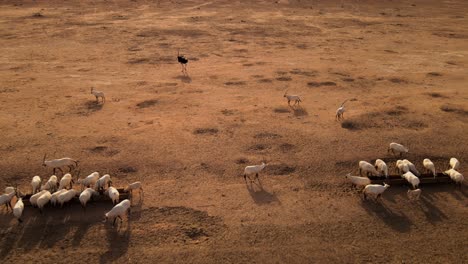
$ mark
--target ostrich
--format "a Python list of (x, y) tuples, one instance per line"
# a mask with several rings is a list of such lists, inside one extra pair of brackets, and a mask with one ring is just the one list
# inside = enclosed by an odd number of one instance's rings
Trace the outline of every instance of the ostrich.
[(188, 62), (188, 59), (183, 56), (179, 55), (179, 49), (178, 52), (177, 59), (179, 63), (180, 63), (182, 68), (182, 72), (186, 74), (187, 72), (186, 66)]

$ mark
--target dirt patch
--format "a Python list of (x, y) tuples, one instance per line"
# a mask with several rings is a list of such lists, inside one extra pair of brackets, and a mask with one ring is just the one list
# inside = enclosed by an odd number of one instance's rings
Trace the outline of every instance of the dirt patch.
[(19, 91), (18, 89), (14, 88), (2, 88), (4, 89), (0, 89), (0, 93), (14, 93)]
[(194, 130), (193, 133), (197, 135), (203, 135), (201, 134), (205, 135), (203, 134), (210, 135), (214, 135), (218, 133), (220, 131), (216, 128), (198, 128)]
[(464, 34), (455, 33), (445, 32), (434, 32), (433, 35), (440, 37), (448, 38), (453, 39), (464, 39), (468, 38), (468, 35)]
[(280, 145), (279, 148), (283, 153), (292, 151), (295, 147), (295, 145), (288, 143), (284, 143)]
[(282, 136), (278, 134), (269, 132), (261, 132), (263, 133), (259, 133), (254, 136), (254, 138), (259, 139), (272, 139), (281, 138)]
[(447, 98), (449, 97), (442, 94), (435, 92), (431, 92), (426, 94), (429, 96), (435, 98)]
[(118, 170), (119, 172), (124, 173), (134, 173), (138, 171), (137, 168), (130, 166), (121, 166), (123, 167), (119, 167)]
[(274, 80), (267, 78), (263, 78), (261, 79), (260, 79), (256, 82), (263, 83), (270, 83)]
[(267, 174), (272, 175), (288, 175), (296, 171), (295, 167), (285, 164), (274, 164), (270, 165), (267, 165), (264, 170), (265, 170)]
[(271, 146), (266, 144), (256, 144), (254, 145), (249, 147), (248, 150), (251, 151), (261, 151), (259, 152), (271, 149)]
[(353, 82), (356, 81), (352, 78), (342, 78), (343, 81), (348, 82)]
[(286, 77), (280, 77), (276, 78), (276, 80), (281, 81), (292, 81), (292, 78), (290, 77), (284, 76)]
[(438, 77), (442, 76), (442, 74), (438, 72), (430, 72), (426, 74), (428, 77)]
[(236, 112), (236, 110), (233, 110), (225, 109), (221, 111), (222, 114), (226, 116), (231, 116), (235, 114)]
[(338, 85), (334, 82), (330, 81), (321, 82), (317, 82), (313, 81), (314, 82), (309, 82), (306, 84), (310, 87), (315, 87), (330, 86), (334, 86)]
[(237, 164), (246, 164), (250, 161), (246, 158), (241, 157), (241, 158), (236, 159), (235, 162)]
[(393, 108), (386, 109), (381, 112), (372, 112), (361, 115), (350, 119), (344, 120), (341, 124), (342, 128), (350, 130), (373, 129), (396, 129), (401, 128), (415, 130), (420, 130), (428, 127), (429, 126), (425, 123), (417, 119), (413, 119), (409, 112), (407, 108), (403, 106), (397, 106)]
[(246, 82), (244, 81), (230, 81), (223, 83), (228, 86), (237, 86), (246, 85)]
[(92, 148), (89, 148), (89, 151), (92, 153), (101, 155), (109, 157), (111, 157), (116, 155), (121, 152), (120, 151), (116, 149), (112, 149), (106, 146), (96, 146)]
[(292, 69), (289, 73), (294, 75), (298, 75), (310, 77), (314, 77), (318, 75), (318, 72), (316, 71), (310, 71), (299, 69)]
[(408, 83), (408, 81), (404, 79), (395, 77), (391, 78), (388, 79), (388, 80), (393, 83), (402, 84)]
[(154, 106), (159, 103), (159, 100), (155, 99), (149, 99), (151, 100), (146, 100), (141, 102), (136, 105), (139, 108), (146, 108)]
[(445, 112), (453, 113), (464, 116), (468, 116), (468, 110), (465, 110), (462, 106), (447, 104), (440, 106), (440, 109)]

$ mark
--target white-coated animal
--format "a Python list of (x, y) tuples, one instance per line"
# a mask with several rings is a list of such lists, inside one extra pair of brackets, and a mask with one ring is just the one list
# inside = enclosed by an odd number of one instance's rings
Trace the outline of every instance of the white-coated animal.
[(403, 174), (409, 171), (409, 167), (407, 163), (406, 163), (401, 160), (397, 160), (396, 165), (399, 174)]
[(462, 185), (463, 179), (464, 181), (464, 176), (460, 173), (454, 169), (450, 169), (444, 172), (444, 173), (450, 176), (450, 177), (455, 183), (461, 187)]
[(110, 211), (105, 214), (105, 218), (104, 222), (106, 222), (110, 219), (112, 220), (113, 218), (113, 227), (115, 224), (115, 222), (118, 217), (122, 223), (123, 222), (122, 217), (124, 215), (128, 213), (129, 215), (130, 213), (130, 208), (131, 204), (130, 200), (126, 199), (121, 202), (113, 207)]
[(413, 163), (406, 159), (405, 158), (402, 162), (408, 165), (409, 170), (414, 174), (419, 177), (421, 175), (419, 171), (417, 170), (415, 165)]
[(92, 173), (83, 179), (78, 179), (77, 183), (82, 185), (82, 190), (85, 187), (89, 187), (93, 184), (98, 180), (100, 175), (99, 174), (98, 172), (94, 172)]
[(388, 167), (384, 161), (380, 159), (377, 159), (375, 162), (375, 167), (377, 171), (378, 171), (381, 176), (386, 176), (384, 177), (388, 178)]
[(46, 204), (50, 202), (52, 194), (48, 191), (45, 191), (37, 200), (37, 205), (39, 209), (41, 214), (43, 213), (43, 209)]
[(409, 190), (407, 191), (407, 195), (409, 199), (409, 200), (414, 201), (419, 200), (421, 193), (422, 192), (420, 188), (413, 190)]
[(74, 181), (71, 174), (69, 173), (67, 173), (61, 178), (58, 190), (61, 190), (68, 187), (71, 189), (72, 189)]
[(378, 176), (379, 174), (374, 166), (370, 163), (366, 161), (359, 161), (359, 175), (363, 176), (362, 175), (362, 172), (365, 172), (366, 176), (369, 176), (370, 173), (373, 176)]
[(385, 183), (383, 184), (385, 185), (374, 184), (370, 184), (365, 187), (363, 191), (364, 197), (364, 199), (367, 199), (367, 196), (374, 196), (375, 201), (376, 200), (381, 197), (382, 193), (388, 188), (391, 186)]
[(16, 191), (12, 191), (14, 192), (7, 193), (0, 195), (0, 206), (4, 204), (7, 209), (8, 212), (8, 209), (12, 209), (11, 201), (14, 196), (16, 195)]
[(10, 193), (15, 192), (15, 187), (9, 186), (10, 187), (6, 187), (5, 190), (5, 194), (9, 194)]
[(48, 191), (46, 190), (41, 190), (41, 191), (31, 196), (29, 200), (31, 205), (34, 207), (37, 206), (37, 201), (40, 196), (46, 192)]
[(432, 173), (435, 179), (436, 175), (436, 172), (434, 163), (429, 159), (428, 160), (427, 158), (423, 160), (423, 165), (426, 170), (426, 172), (432, 172)]
[(58, 179), (56, 175), (52, 175), (49, 179), (45, 184), (41, 186), (41, 191), (43, 190), (47, 190), (51, 192), (55, 192), (57, 190), (58, 186)]
[(388, 152), (392, 152), (394, 154), (392, 155), (399, 154), (400, 154), (401, 157), (403, 153), (408, 153), (409, 151), (410, 150), (406, 147), (398, 143), (393, 142), (389, 144)]
[(119, 195), (120, 195), (117, 189), (111, 186), (106, 190), (106, 193), (112, 201), (114, 205), (118, 203), (119, 201)]
[(408, 171), (402, 175), (402, 178), (406, 179), (408, 183), (409, 182), (412, 185), (413, 189), (417, 189), (419, 185), (420, 181), (421, 180), (410, 171)]
[[(262, 171), (265, 167), (266, 165), (263, 161), (261, 165), (256, 165), (246, 166), (244, 170), (244, 179), (246, 183), (246, 178), (248, 177), (253, 184), (254, 181), (256, 177), (258, 180), (258, 173)], [(250, 175), (252, 175), (255, 174), (255, 177), (253, 181), (250, 177)]]
[(288, 105), (290, 106), (290, 102), (293, 101), (295, 102), (294, 105), (298, 104), (299, 105), (301, 101), (302, 103), (300, 96), (296, 95), (289, 95), (288, 96), (287, 91), (286, 91), (284, 95), (285, 99), (286, 97), (288, 101)]
[(97, 98), (101, 98), (103, 104), (105, 101), (105, 96), (103, 92), (101, 91), (95, 90), (94, 87), (91, 87), (91, 94), (93, 94), (96, 98), (96, 102), (99, 102), (99, 99)]
[(89, 200), (94, 196), (96, 196), (100, 194), (92, 188), (87, 188), (80, 194), (79, 199), (82, 206), (84, 210), (86, 209), (86, 205)]
[(344, 105), (348, 100), (348, 99), (344, 101), (341, 105), (336, 111), (336, 117), (335, 115), (336, 120), (340, 120), (344, 118), (344, 113), (346, 110)]
[(21, 219), (24, 208), (24, 204), (22, 200), (22, 198), (18, 198), (18, 199), (13, 209), (13, 214), (16, 219), (17, 219), (19, 223), (23, 222), (23, 220)]
[(41, 164), (45, 167), (48, 167), (53, 168), (53, 174), (55, 174), (56, 169), (59, 169), (62, 173), (63, 175), (63, 172), (62, 168), (64, 167), (68, 167), (70, 171), (74, 169), (74, 168), (78, 166), (78, 161), (67, 157), (63, 158), (50, 160), (46, 160), (46, 154), (44, 155), (43, 164)]
[(367, 185), (372, 183), (368, 177), (352, 176), (351, 173), (348, 173), (345, 177), (354, 185), (358, 187), (364, 187)]
[(66, 189), (63, 189), (59, 190), (53, 193), (52, 194), (50, 202), (53, 206), (56, 206), (57, 202), (57, 199), (58, 195), (67, 191)]
[(140, 181), (136, 181), (138, 182), (131, 183), (123, 190), (130, 193), (130, 197), (133, 198), (133, 191), (138, 189), (140, 193), (140, 201), (142, 198), (143, 194), (143, 190), (142, 185)]
[(112, 183), (112, 182), (111, 178), (109, 174), (106, 174), (97, 180), (94, 187), (96, 191), (104, 190), (107, 184), (107, 187), (110, 187)]
[(63, 207), (63, 204), (68, 202), (74, 198), (76, 196), (77, 192), (73, 189), (69, 190), (68, 190), (62, 193), (57, 196), (57, 202), (61, 205), (59, 206)]
[(31, 182), (32, 190), (32, 194), (34, 194), (40, 191), (40, 189), (42, 181), (40, 177), (40, 176), (35, 175), (37, 176), (35, 176), (33, 177)]
[(459, 163), (458, 159), (454, 158), (451, 158), (449, 162), (450, 168), (456, 170), (460, 167), (460, 161)]

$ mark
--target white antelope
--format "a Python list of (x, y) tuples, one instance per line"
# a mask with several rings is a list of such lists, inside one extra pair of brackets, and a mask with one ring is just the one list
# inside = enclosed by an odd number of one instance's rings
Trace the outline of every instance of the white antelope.
[(284, 95), (285, 99), (286, 97), (288, 101), (288, 105), (290, 106), (290, 102), (293, 101), (295, 102), (294, 105), (298, 104), (299, 106), (300, 102), (302, 102), (300, 97), (297, 95), (289, 95), (288, 96), (287, 91), (286, 91)]
[(64, 167), (68, 167), (70, 171), (74, 169), (74, 168), (78, 166), (78, 161), (67, 157), (59, 159), (47, 160), (46, 159), (46, 155), (45, 153), (43, 160), (43, 164), (41, 164), (45, 167), (48, 167), (53, 168), (53, 172), (54, 176), (55, 174), (56, 169), (59, 169), (62, 173), (63, 175), (63, 171), (62, 168)]
[(99, 99), (97, 98), (101, 98), (103, 104), (105, 101), (105, 96), (103, 92), (101, 91), (95, 90), (94, 87), (91, 87), (91, 94), (92, 94), (96, 97), (96, 101), (99, 102)]

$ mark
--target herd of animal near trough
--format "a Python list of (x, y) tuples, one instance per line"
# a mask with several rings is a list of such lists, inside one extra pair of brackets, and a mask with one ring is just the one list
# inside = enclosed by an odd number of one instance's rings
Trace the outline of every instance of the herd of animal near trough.
[[(53, 169), (53, 174), (43, 186), (40, 176), (34, 176), (31, 181), (32, 193), (28, 200), (32, 206), (38, 207), (41, 213), (45, 205), (50, 204), (54, 206), (60, 205), (61, 207), (77, 196), (84, 210), (88, 202), (94, 197), (100, 195), (107, 195), (115, 206), (108, 212), (104, 214), (105, 222), (113, 219), (113, 226), (118, 218), (122, 222), (122, 217), (130, 212), (131, 202), (128, 198), (119, 203), (120, 192), (113, 186), (110, 175), (106, 174), (101, 177), (98, 172), (93, 172), (88, 176), (76, 181), (81, 187), (81, 193), (72, 188), (74, 183), (71, 173), (64, 174), (63, 168), (68, 167), (70, 172), (78, 166), (78, 161), (70, 158), (65, 158), (49, 160), (44, 155), (43, 166)], [(363, 188), (364, 199), (371, 195), (376, 201), (389, 186), (388, 184), (372, 184), (369, 175), (376, 176), (388, 177), (388, 166), (383, 160), (377, 159), (374, 165), (366, 161), (359, 161), (359, 176), (346, 175), (347, 179), (354, 185)], [(413, 163), (405, 159), (396, 161), (397, 172), (414, 188), (408, 191), (408, 197), (412, 200), (420, 199), (421, 191), (418, 187), (420, 174)], [(10, 209), (21, 224), (24, 207), (22, 199), (23, 195), (17, 187), (10, 186), (5, 188), (5, 194), (0, 195), (0, 206), (5, 204), (7, 211)], [(457, 184), (461, 185), (464, 179), (463, 175), (457, 171), (460, 165), (459, 161), (455, 157), (449, 160), (450, 169), (444, 172)], [(243, 178), (247, 184), (247, 177), (253, 184), (261, 172), (267, 166), (264, 162), (260, 165), (245, 166)], [(387, 151), (402, 156), (409, 149), (398, 143), (391, 143)], [(143, 191), (141, 182), (135, 182), (125, 187), (124, 192), (129, 192), (131, 200), (133, 190), (140, 190), (140, 200), (142, 199)], [(287, 99), (288, 106), (292, 107), (290, 103), (294, 100), (294, 105), (300, 105), (301, 100), (300, 96), (287, 94), (287, 90), (283, 97)], [(433, 162), (428, 159), (424, 159), (423, 164), (424, 168), (436, 177), (436, 170)], [(104, 92), (96, 90), (92, 86), (91, 94), (95, 96), (98, 104), (100, 98), (102, 103), (106, 102)], [(336, 111), (335, 120), (340, 120), (344, 118), (346, 99)], [(178, 53), (177, 59), (181, 65), (183, 74), (187, 74), (186, 66), (189, 60)], [(57, 169), (61, 171), (63, 175), (59, 182), (55, 173)], [(11, 203), (15, 195), (17, 200), (13, 208)], [(361, 176), (363, 172), (367, 174), (365, 177)], [(249, 176), (255, 175), (254, 180)]]
[[(43, 209), (48, 203), (52, 206), (60, 205), (60, 207), (69, 202), (77, 196), (84, 210), (86, 209), (86, 204), (94, 197), (101, 195), (108, 196), (114, 205), (110, 211), (104, 214), (105, 220), (103, 221), (113, 220), (113, 226), (118, 218), (122, 222), (122, 217), (130, 212), (131, 201), (127, 198), (119, 203), (120, 194), (118, 190), (112, 186), (112, 180), (110, 174), (105, 174), (101, 178), (99, 172), (94, 172), (84, 178), (77, 179), (77, 183), (81, 188), (81, 192), (76, 191), (73, 187), (74, 181), (70, 173), (63, 174), (62, 168), (68, 167), (70, 172), (78, 166), (78, 161), (68, 158), (49, 160), (44, 155), (43, 166), (52, 168), (55, 175), (56, 168), (61, 171), (63, 175), (59, 182), (57, 176), (53, 175), (43, 185), (40, 176), (34, 176), (31, 181), (32, 193), (29, 197), (29, 203), (33, 206), (39, 208), (40, 213), (43, 214)], [(15, 218), (21, 223), (24, 209), (23, 195), (17, 186), (10, 186), (5, 188), (5, 193), (0, 196), (0, 206), (5, 205), (7, 211), (11, 210)], [(137, 181), (128, 185), (123, 191), (129, 194), (129, 199), (133, 199), (133, 191), (138, 190), (141, 202), (143, 195), (143, 190), (141, 182)], [(15, 195), (17, 199), (13, 208), (12, 201)]]

